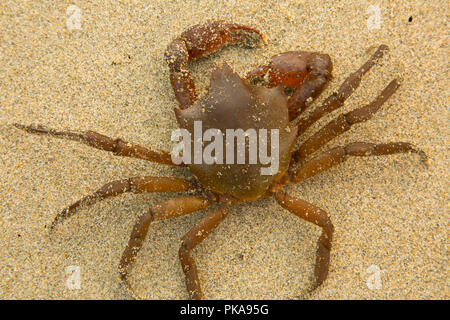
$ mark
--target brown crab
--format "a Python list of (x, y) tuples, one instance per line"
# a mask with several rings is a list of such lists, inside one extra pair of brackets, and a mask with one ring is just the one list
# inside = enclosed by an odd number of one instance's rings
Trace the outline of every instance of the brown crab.
[[(273, 196), (281, 206), (299, 217), (322, 227), (322, 233), (319, 239), (312, 291), (322, 284), (328, 273), (331, 246), (334, 228), (326, 212), (308, 202), (289, 196), (282, 191), (282, 185), (291, 182), (296, 183), (330, 168), (344, 161), (351, 156), (371, 156), (410, 152), (420, 153), (426, 160), (423, 152), (413, 148), (411, 144), (403, 142), (382, 143), (356, 142), (312, 156), (319, 148), (357, 123), (368, 120), (399, 87), (398, 80), (391, 81), (375, 100), (367, 105), (337, 117), (304, 142), (298, 149), (294, 149), (294, 141), (318, 119), (343, 105), (345, 101), (359, 85), (362, 77), (388, 49), (382, 44), (367, 62), (347, 78), (337, 91), (327, 98), (324, 103), (295, 125), (291, 123), (322, 90), (331, 76), (332, 65), (330, 57), (325, 54), (300, 51), (287, 52), (274, 56), (269, 64), (256, 69), (242, 79), (225, 64), (213, 71), (208, 94), (201, 98), (197, 97), (193, 81), (187, 68), (190, 61), (204, 56), (228, 44), (243, 43), (253, 46), (266, 38), (262, 33), (251, 27), (220, 21), (211, 21), (205, 24), (191, 27), (170, 43), (165, 55), (170, 71), (170, 80), (180, 108), (174, 110), (180, 127), (193, 132), (194, 121), (202, 121), (203, 129), (216, 128), (222, 133), (229, 129), (279, 129), (279, 165), (276, 171), (269, 175), (261, 175), (262, 163), (251, 164), (247, 161), (239, 164), (207, 163), (191, 164), (182, 163), (178, 166), (187, 166), (195, 176), (191, 181), (177, 178), (145, 176), (113, 181), (66, 208), (55, 218), (51, 228), (64, 219), (73, 215), (78, 208), (106, 198), (126, 193), (201, 191), (199, 195), (179, 196), (153, 206), (137, 220), (119, 266), (121, 278), (128, 288), (132, 289), (127, 277), (146, 236), (149, 226), (152, 221), (185, 215), (206, 208), (216, 202), (219, 207), (200, 221), (183, 237), (179, 255), (189, 295), (193, 300), (203, 298), (195, 263), (189, 252), (210, 234), (229, 213), (227, 206), (245, 201), (253, 201), (259, 198)], [(58, 131), (37, 126), (14, 125), (19, 128), (32, 133), (48, 134), (80, 141), (92, 147), (111, 152), (116, 155), (137, 158), (169, 165), (176, 165), (170, 153), (144, 147), (118, 139), (113, 139), (95, 132)], [(237, 150), (232, 156), (237, 158)]]

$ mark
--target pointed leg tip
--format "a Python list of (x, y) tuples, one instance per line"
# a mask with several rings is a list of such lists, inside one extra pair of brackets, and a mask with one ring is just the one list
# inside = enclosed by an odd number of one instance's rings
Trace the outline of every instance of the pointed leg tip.
[(66, 215), (68, 214), (68, 210), (66, 209), (65, 209), (59, 213), (54, 219), (50, 225), (49, 230), (49, 232), (53, 232), (57, 225), (61, 223), (67, 216)]
[(374, 46), (371, 46), (368, 50), (367, 48), (367, 52), (370, 52), (376, 47), (376, 50), (369, 61), (373, 61), (371, 62), (373, 63), (382, 58), (386, 52), (387, 53), (389, 51), (389, 47), (388, 46), (384, 44), (381, 44), (377, 46), (379, 47)]
[(319, 286), (320, 285), (317, 285), (316, 283), (312, 285), (311, 286), (308, 290), (307, 288), (306, 295), (311, 296), (316, 290)]
[(269, 39), (268, 38), (265, 34), (262, 33), (260, 34), (262, 39), (263, 44), (267, 44)]
[(44, 229), (47, 231), (47, 235), (50, 241), (54, 241), (55, 231), (56, 224), (53, 222), (49, 225), (51, 226), (45, 225)]
[(147, 300), (137, 294), (133, 289), (128, 279), (126, 274), (124, 275), (119, 271), (122, 282), (121, 282), (125, 287), (127, 292), (130, 296), (132, 299), (137, 300)]
[(249, 31), (245, 30), (246, 34), (244, 42), (244, 46), (251, 48), (261, 47), (263, 45), (267, 44), (267, 37), (263, 34), (258, 31), (253, 31), (253, 29), (250, 33)]
[(18, 129), (22, 130), (26, 130), (27, 128), (27, 126), (17, 123), (13, 123), (12, 125)]
[(55, 231), (58, 224), (58, 221), (55, 220), (53, 221), (52, 222), (48, 228), (48, 234), (50, 235), (54, 234)]
[(380, 46), (379, 44), (378, 50), (385, 52), (389, 51), (389, 47), (386, 45), (385, 44), (381, 44)]
[(17, 123), (13, 123), (13, 126), (21, 130), (25, 131), (29, 133), (49, 133), (49, 130), (45, 129), (43, 126), (39, 125), (35, 126), (31, 125), (24, 125)]
[(428, 157), (424, 151), (420, 150), (417, 151), (417, 152), (419, 156), (421, 161), (424, 165), (426, 168), (427, 170), (429, 167), (429, 161)]

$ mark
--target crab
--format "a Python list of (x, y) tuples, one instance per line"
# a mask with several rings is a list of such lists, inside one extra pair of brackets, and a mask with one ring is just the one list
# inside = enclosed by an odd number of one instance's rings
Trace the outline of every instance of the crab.
[[(175, 109), (175, 115), (180, 127), (192, 133), (195, 121), (202, 121), (204, 131), (213, 127), (222, 132), (231, 129), (276, 129), (279, 133), (279, 164), (276, 171), (266, 175), (261, 174), (262, 163), (250, 163), (230, 164), (221, 162), (209, 163), (175, 163), (173, 153), (145, 147), (90, 131), (58, 131), (40, 126), (13, 124), (18, 128), (34, 134), (44, 134), (78, 141), (95, 148), (121, 156), (142, 159), (156, 163), (189, 168), (193, 175), (190, 180), (170, 177), (142, 176), (113, 181), (62, 210), (55, 218), (50, 229), (72, 216), (81, 208), (107, 198), (127, 193), (174, 192), (191, 192), (187, 195), (178, 196), (151, 206), (148, 211), (141, 215), (135, 224), (119, 265), (120, 278), (129, 290), (134, 292), (129, 280), (130, 272), (152, 222), (185, 215), (216, 205), (216, 209), (211, 211), (183, 236), (179, 252), (179, 257), (185, 277), (187, 291), (191, 300), (204, 298), (201, 288), (196, 265), (191, 253), (229, 214), (229, 206), (257, 200), (264, 197), (273, 197), (279, 205), (300, 218), (319, 226), (322, 230), (318, 243), (313, 281), (307, 291), (312, 292), (324, 282), (328, 274), (334, 227), (328, 214), (313, 204), (286, 194), (282, 186), (288, 183), (298, 183), (341, 163), (350, 157), (376, 156), (412, 152), (417, 153), (426, 161), (424, 152), (405, 142), (372, 143), (368, 142), (355, 142), (323, 152), (318, 152), (321, 147), (356, 124), (370, 119), (388, 98), (392, 96), (400, 85), (397, 79), (392, 80), (373, 101), (364, 106), (339, 116), (303, 142), (299, 147), (295, 149), (295, 142), (310, 126), (323, 116), (343, 106), (345, 101), (359, 85), (362, 77), (389, 48), (385, 45), (380, 45), (374, 54), (317, 108), (301, 119), (297, 119), (311, 103), (323, 90), (331, 78), (332, 63), (329, 55), (315, 52), (293, 51), (275, 55), (267, 65), (260, 66), (242, 78), (226, 64), (217, 67), (212, 73), (208, 93), (202, 97), (198, 97), (188, 66), (191, 61), (205, 56), (229, 44), (242, 44), (252, 47), (266, 41), (265, 36), (258, 30), (248, 26), (222, 21), (209, 21), (204, 24), (190, 27), (169, 44), (165, 54), (170, 73), (170, 81), (179, 107)], [(234, 148), (231, 155), (238, 157)]]

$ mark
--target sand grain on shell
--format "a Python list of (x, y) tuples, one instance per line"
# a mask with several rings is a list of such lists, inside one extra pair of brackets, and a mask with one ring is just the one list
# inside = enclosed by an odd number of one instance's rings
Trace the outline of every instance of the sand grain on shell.
[[(0, 3), (0, 231), (0, 298), (124, 299), (129, 297), (119, 281), (117, 266), (135, 220), (150, 205), (169, 195), (124, 195), (82, 210), (50, 236), (45, 229), (59, 210), (111, 180), (138, 175), (185, 176), (179, 169), (113, 156), (74, 142), (27, 134), (12, 127), (11, 123), (40, 124), (57, 129), (91, 129), (107, 135), (166, 150), (171, 149), (170, 132), (177, 127), (173, 111), (177, 105), (171, 90), (163, 55), (166, 45), (185, 28), (209, 18), (230, 20), (257, 27), (269, 37), (265, 47), (253, 49), (230, 47), (193, 64), (191, 68), (201, 95), (205, 92), (213, 65), (226, 61), (241, 75), (267, 61), (274, 54), (290, 50), (320, 51), (330, 54), (334, 64), (333, 79), (320, 101), (366, 60), (378, 44), (386, 43), (391, 51), (364, 79), (361, 86), (342, 108), (320, 121), (309, 134), (338, 115), (369, 102), (394, 76), (401, 79), (401, 88), (370, 121), (356, 126), (323, 149), (356, 141), (410, 141), (430, 155), (428, 170), (412, 155), (350, 159), (345, 163), (300, 184), (285, 187), (288, 193), (316, 204), (329, 213), (336, 229), (329, 278), (311, 298), (449, 299), (448, 260), (449, 191), (448, 122), (449, 80), (448, 6), (446, 1), (377, 2), (381, 13), (380, 29), (368, 30), (367, 21), (374, 14), (369, 1), (264, 1), (218, 1), (210, 2), (160, 1), (125, 3), (80, 3), (81, 30), (68, 31), (66, 22), (73, 14), (64, 3), (18, 2), (7, 0)], [(296, 218), (278, 206), (272, 198), (235, 207), (222, 225), (194, 251), (205, 295), (209, 298), (287, 299), (300, 296), (311, 280), (319, 229)], [(177, 256), (180, 239), (207, 211), (155, 223), (139, 255), (131, 280), (138, 293), (147, 299), (187, 299), (182, 271)], [(81, 290), (68, 290), (69, 266), (79, 266), (81, 274)], [(381, 288), (372, 291), (367, 284), (373, 275), (371, 265), (381, 269)]]

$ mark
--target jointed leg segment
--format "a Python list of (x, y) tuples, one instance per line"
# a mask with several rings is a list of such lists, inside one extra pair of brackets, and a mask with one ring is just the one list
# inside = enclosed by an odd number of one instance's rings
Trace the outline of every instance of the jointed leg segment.
[(352, 125), (369, 120), (380, 108), (385, 101), (396, 91), (399, 86), (398, 80), (392, 80), (389, 84), (375, 100), (368, 105), (354, 110), (338, 117), (330, 122), (324, 127), (302, 144), (299, 148), (293, 155), (293, 159), (296, 161), (302, 161), (308, 156), (312, 154), (329, 141), (350, 129)]
[(389, 155), (399, 153), (404, 153), (411, 152), (418, 153), (426, 164), (426, 156), (423, 151), (415, 149), (410, 143), (402, 142), (397, 142), (377, 144), (364, 142), (355, 142), (343, 147), (337, 147), (323, 153), (314, 158), (303, 163), (292, 176), (292, 181), (296, 183), (327, 170), (334, 166), (347, 160), (349, 156), (370, 156)]
[(92, 194), (84, 197), (61, 211), (55, 218), (50, 228), (51, 230), (59, 223), (65, 219), (73, 215), (80, 206), (88, 206), (109, 197), (113, 197), (127, 192), (138, 193), (161, 192), (181, 192), (195, 189), (196, 188), (187, 181), (183, 179), (168, 177), (158, 177), (146, 176), (144, 177), (136, 177), (113, 181), (105, 185)]
[(136, 259), (136, 257), (148, 232), (149, 226), (152, 221), (161, 220), (186, 215), (206, 208), (211, 204), (207, 198), (195, 196), (181, 196), (179, 197), (170, 199), (162, 202), (150, 208), (146, 213), (142, 215), (134, 226), (129, 240), (127, 246), (123, 252), (119, 267), (119, 271), (122, 279), (129, 290), (133, 293), (133, 291), (127, 277), (131, 270), (132, 265)]
[(225, 218), (229, 212), (228, 208), (223, 206), (208, 215), (199, 222), (186, 234), (182, 237), (182, 244), (179, 250), (179, 256), (184, 274), (185, 272), (187, 290), (191, 299), (202, 299), (203, 297), (201, 290), (196, 264), (190, 254), (191, 250), (205, 239)]
[(388, 49), (387, 45), (380, 45), (377, 50), (369, 60), (361, 67), (346, 79), (339, 88), (337, 92), (335, 92), (326, 99), (323, 104), (311, 113), (307, 118), (301, 119), (298, 123), (298, 135), (302, 134), (314, 123), (323, 116), (342, 106), (347, 98), (349, 97), (360, 84), (362, 76), (369, 71), (371, 67), (375, 64), (377, 60), (381, 58)]
[(321, 209), (305, 201), (291, 197), (280, 191), (275, 196), (276, 201), (284, 208), (301, 218), (309, 222), (313, 223), (322, 228), (322, 233), (318, 241), (318, 246), (316, 258), (315, 270), (314, 274), (315, 280), (310, 290), (310, 292), (314, 290), (323, 283), (327, 276), (329, 267), (331, 245), (333, 236), (334, 228), (332, 223), (327, 213)]
[(146, 148), (133, 143), (127, 142), (118, 138), (114, 139), (104, 135), (91, 131), (59, 131), (52, 129), (47, 129), (41, 126), (27, 126), (19, 124), (14, 124), (14, 126), (29, 133), (38, 134), (46, 134), (57, 137), (64, 138), (80, 142), (101, 150), (112, 152), (116, 155), (141, 159), (157, 163), (175, 166), (171, 159), (170, 153), (163, 151)]

